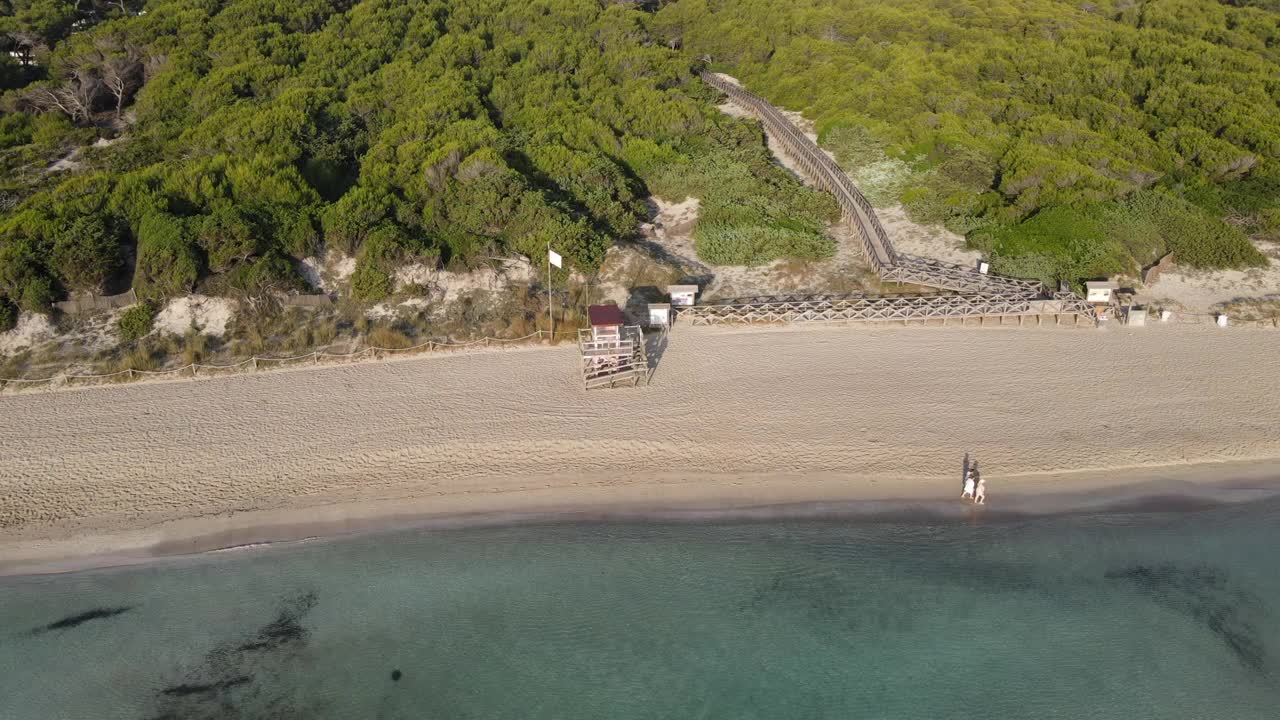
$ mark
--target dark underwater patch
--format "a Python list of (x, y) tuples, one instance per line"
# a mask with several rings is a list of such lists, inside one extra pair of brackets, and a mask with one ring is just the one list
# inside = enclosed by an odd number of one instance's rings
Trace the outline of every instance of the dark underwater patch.
[(1248, 619), (1250, 615), (1261, 611), (1262, 604), (1257, 597), (1246, 591), (1233, 587), (1224, 572), (1205, 566), (1182, 567), (1168, 562), (1150, 565), (1140, 565), (1108, 571), (1103, 575), (1107, 580), (1127, 581), (1159, 604), (1179, 612), (1203, 624), (1229, 648), (1242, 664), (1258, 672), (1266, 672), (1268, 652), (1258, 638), (1257, 627)]
[(846, 593), (838, 581), (830, 574), (799, 576), (788, 573), (780, 573), (758, 586), (747, 601), (740, 605), (739, 610), (771, 610), (781, 608), (798, 608), (825, 616), (842, 614), (846, 607)]
[[(275, 617), (248, 635), (222, 643), (207, 653), (198, 665), (179, 675), (180, 680), (157, 691), (156, 718), (180, 718), (184, 720), (225, 720), (259, 718), (306, 718), (321, 714), (314, 708), (301, 708), (295, 704), (301, 699), (287, 680), (289, 667), (299, 659), (298, 653), (305, 645), (309, 632), (304, 621), (317, 602), (316, 593), (305, 593), (285, 600)], [(236, 693), (226, 692), (239, 687)]]
[(248, 683), (253, 679), (249, 676), (240, 676), (230, 679), (208, 684), (183, 684), (167, 688), (161, 691), (162, 695), (184, 696), (217, 692)]
[(276, 649), (285, 644), (299, 641), (304, 637), (306, 632), (301, 623), (302, 618), (314, 607), (316, 600), (315, 593), (308, 593), (298, 598), (290, 605), (283, 609), (275, 619), (260, 629), (251, 641), (238, 646), (237, 650), (244, 652)]
[(68, 616), (32, 631), (33, 634), (37, 634), (57, 630), (73, 628), (93, 620), (109, 618), (131, 611), (133, 606), (112, 608), (108, 607), (97, 608), (74, 615)]

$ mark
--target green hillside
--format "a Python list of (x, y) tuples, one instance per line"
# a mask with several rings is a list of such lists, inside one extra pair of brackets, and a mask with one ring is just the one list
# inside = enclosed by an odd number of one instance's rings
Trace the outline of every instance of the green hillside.
[(881, 204), (901, 201), (917, 220), (941, 222), (995, 255), (995, 270), (1025, 276), (1072, 279), (1127, 271), (1174, 250), (1180, 262), (1196, 267), (1244, 267), (1266, 262), (1246, 236), (1276, 233), (1280, 226), (1280, 18), (1275, 2), (1215, 2), (1208, 0), (869, 0), (679, 0), (658, 13), (658, 30), (693, 56), (704, 57), (783, 107), (800, 110), (817, 121), (822, 141)]
[(718, 113), (715, 95), (695, 78), (703, 63), (734, 74), (773, 102), (815, 118), (822, 141), (879, 204), (903, 203), (917, 221), (945, 224), (991, 255), (997, 271), (1054, 281), (1132, 271), (1169, 251), (1194, 267), (1243, 267), (1266, 262), (1249, 238), (1274, 236), (1280, 226), (1280, 16), (1273, 3), (1190, 0), (680, 0), (656, 3), (589, 0), (0, 0), (0, 318), (12, 318), (14, 306), (45, 312), (50, 301), (77, 290), (134, 289), (154, 299), (190, 292), (248, 295), (303, 286), (293, 262), (329, 247), (359, 258), (351, 293), (364, 301), (387, 296), (394, 267), (410, 260), (464, 270), (513, 253), (539, 257), (549, 243), (581, 270), (595, 269), (613, 241), (634, 235), (647, 195), (703, 200), (695, 235), (701, 259), (716, 265), (828, 256), (833, 248), (821, 228), (837, 215), (831, 199), (803, 188), (770, 161), (757, 126)]

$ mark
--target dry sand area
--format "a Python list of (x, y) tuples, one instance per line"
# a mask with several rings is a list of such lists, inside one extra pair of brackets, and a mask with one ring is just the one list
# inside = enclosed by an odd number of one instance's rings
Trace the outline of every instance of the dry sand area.
[[(256, 536), (231, 531), (270, 523), (333, 522), (378, 515), (583, 507), (628, 502), (659, 506), (687, 501), (781, 502), (828, 498), (950, 496), (962, 453), (973, 450), (982, 461), (993, 496), (1123, 482), (1134, 475), (1119, 468), (1280, 459), (1280, 332), (1176, 327), (1130, 329), (785, 328), (747, 331), (677, 327), (648, 387), (583, 392), (579, 385), (576, 348), (542, 348), (0, 397), (0, 564), (169, 543), (171, 552), (185, 548), (177, 539), (226, 532), (226, 544)], [(1199, 474), (1212, 481), (1222, 467)]]

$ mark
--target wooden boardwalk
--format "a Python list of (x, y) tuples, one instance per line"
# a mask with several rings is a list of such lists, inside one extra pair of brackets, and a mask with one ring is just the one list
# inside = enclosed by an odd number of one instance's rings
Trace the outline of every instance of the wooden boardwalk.
[(1047, 297), (1049, 291), (1041, 282), (983, 274), (974, 269), (897, 252), (871, 204), (833, 160), (767, 101), (713, 73), (702, 73), (702, 79), (758, 118), (768, 131), (819, 186), (833, 195), (840, 206), (844, 217), (856, 231), (867, 259), (883, 281), (914, 284), (957, 292)]
[(1066, 320), (1076, 326), (1083, 319), (1091, 324), (1094, 319), (1093, 309), (1075, 293), (1058, 293), (1048, 299), (1021, 295), (959, 294), (882, 296), (857, 294), (845, 295), (800, 295), (739, 298), (711, 301), (681, 309), (681, 317), (696, 325), (816, 322), (841, 324), (858, 323), (947, 324), (951, 322), (984, 324), (988, 318), (1003, 324), (1008, 320), (1020, 325), (1029, 320), (1040, 326), (1050, 319), (1055, 326)]
[(1063, 317), (1096, 321), (1094, 309), (1073, 292), (1052, 293), (1042, 282), (979, 273), (976, 269), (898, 252), (865, 196), (835, 162), (770, 103), (715, 73), (703, 72), (702, 79), (758, 118), (768, 132), (818, 186), (833, 195), (842, 209), (843, 217), (855, 230), (868, 261), (882, 281), (930, 287), (953, 293), (942, 295), (884, 296), (857, 295), (744, 298), (707, 303), (679, 310), (696, 325), (738, 322), (923, 322), (973, 318), (1019, 318), (1019, 325), (1026, 317), (1052, 317), (1057, 325)]

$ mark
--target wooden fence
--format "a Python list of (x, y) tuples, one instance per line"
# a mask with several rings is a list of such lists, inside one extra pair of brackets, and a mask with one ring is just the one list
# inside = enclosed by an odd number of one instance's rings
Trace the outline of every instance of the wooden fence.
[(332, 306), (333, 301), (330, 296), (323, 294), (315, 295), (289, 295), (281, 296), (280, 301), (282, 305), (286, 306), (310, 308), (324, 308)]
[(54, 308), (62, 312), (73, 315), (79, 315), (97, 311), (107, 311), (125, 307), (138, 303), (135, 290), (131, 289), (125, 293), (109, 296), (101, 296), (87, 295), (60, 302), (53, 303)]
[(454, 342), (446, 340), (431, 340), (406, 348), (367, 347), (348, 353), (336, 353), (319, 350), (294, 356), (254, 356), (238, 362), (227, 364), (193, 363), (177, 368), (160, 370), (126, 369), (110, 373), (88, 374), (62, 372), (43, 378), (0, 378), (0, 390), (15, 390), (35, 388), (80, 387), (163, 378), (203, 378), (285, 367), (326, 364), (370, 360), (440, 351), (453, 351), (470, 348), (504, 347), (553, 339), (576, 338), (577, 330), (571, 329), (552, 333), (540, 330), (520, 338), (497, 338), (489, 337), (463, 342)]

